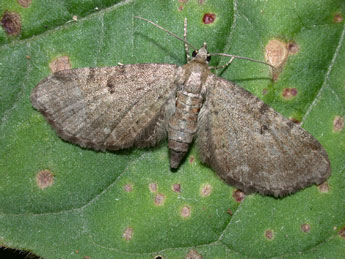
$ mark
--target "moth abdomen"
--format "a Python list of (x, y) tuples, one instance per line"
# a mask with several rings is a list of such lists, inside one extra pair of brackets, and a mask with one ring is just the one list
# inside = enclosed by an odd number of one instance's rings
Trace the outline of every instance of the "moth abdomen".
[(175, 112), (169, 121), (168, 136), (169, 140), (170, 158), (170, 168), (177, 168), (185, 155), (189, 149), (189, 145), (193, 140), (195, 134), (197, 130), (198, 115), (203, 102), (203, 97), (199, 94), (193, 94), (186, 91), (180, 91), (177, 93), (176, 108)]

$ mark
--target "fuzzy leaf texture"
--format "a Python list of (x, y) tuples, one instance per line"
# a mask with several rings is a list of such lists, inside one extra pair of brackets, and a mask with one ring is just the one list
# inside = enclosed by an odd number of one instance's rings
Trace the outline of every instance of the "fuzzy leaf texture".
[[(345, 5), (343, 0), (246, 1), (91, 1), (17, 1), (3, 0), (0, 6), (2, 21), (0, 35), (0, 245), (29, 251), (45, 258), (156, 258), (186, 258), (266, 258), (275, 257), (294, 258), (341, 258), (345, 253), (344, 207), (345, 137), (344, 120), (345, 86)], [(226, 70), (217, 71), (218, 75), (236, 83), (253, 93), (286, 117), (301, 123), (325, 148), (331, 161), (332, 175), (324, 185), (310, 187), (281, 199), (251, 193), (242, 200), (241, 192), (222, 182), (211, 169), (199, 161), (196, 148), (192, 148), (187, 158), (176, 172), (170, 172), (167, 143), (148, 149), (132, 149), (113, 152), (96, 152), (65, 142), (58, 137), (39, 112), (33, 109), (29, 97), (32, 90), (39, 81), (52, 73), (52, 67), (58, 63), (72, 68), (114, 66), (119, 62), (123, 64), (150, 63), (168, 63), (182, 65), (186, 63), (183, 43), (143, 21), (133, 18), (134, 14), (149, 19), (183, 38), (183, 19), (188, 17), (188, 40), (198, 48), (206, 41), (210, 52), (235, 54), (265, 61), (265, 55), (285, 56), (274, 75), (266, 65), (236, 59)], [(228, 59), (219, 57), (212, 60), (211, 65), (224, 64)], [(4, 19), (5, 12), (18, 14)], [(268, 46), (276, 50), (268, 54)]]

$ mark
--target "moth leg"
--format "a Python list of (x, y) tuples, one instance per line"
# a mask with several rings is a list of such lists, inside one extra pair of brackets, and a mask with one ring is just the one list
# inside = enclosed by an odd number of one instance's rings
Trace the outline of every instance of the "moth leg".
[(209, 69), (221, 69), (226, 67), (230, 65), (235, 58), (233, 55), (230, 60), (225, 64), (221, 66), (209, 66)]
[(185, 45), (185, 49), (187, 61), (191, 61), (191, 59), (189, 53), (189, 47), (187, 43), (186, 44), (187, 40), (187, 18), (185, 18), (184, 21), (184, 35)]

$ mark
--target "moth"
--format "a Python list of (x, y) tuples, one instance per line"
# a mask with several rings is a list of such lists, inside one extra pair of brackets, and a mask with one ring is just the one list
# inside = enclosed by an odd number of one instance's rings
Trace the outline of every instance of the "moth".
[[(248, 58), (219, 53), (208, 54), (206, 42), (199, 50), (187, 41), (187, 23), (186, 19), (183, 39), (149, 20), (139, 17), (135, 17), (150, 23), (184, 42), (188, 63), (183, 66), (171, 64), (143, 64), (121, 65), (111, 67), (81, 68), (59, 71), (40, 81), (30, 94), (33, 107), (42, 113), (46, 119), (61, 138), (78, 145), (96, 150), (118, 150), (133, 147), (146, 147), (153, 146), (167, 137), (170, 153), (170, 168), (178, 168), (195, 138), (201, 160), (212, 168), (225, 182), (242, 190), (246, 193), (257, 192), (266, 195), (283, 196), (297, 191), (313, 184), (319, 184), (325, 181), (331, 173), (330, 164), (326, 151), (314, 137), (298, 125), (285, 118), (259, 99), (243, 88), (212, 73), (208, 65), (211, 55), (218, 55), (232, 57), (225, 66), (229, 65), (235, 57), (262, 63)], [(193, 48), (192, 58), (189, 55), (189, 46)]]

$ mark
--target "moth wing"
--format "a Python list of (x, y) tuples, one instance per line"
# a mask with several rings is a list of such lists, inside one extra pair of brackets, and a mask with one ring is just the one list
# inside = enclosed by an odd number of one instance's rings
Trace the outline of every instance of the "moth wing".
[(310, 134), (298, 125), (285, 118), (249, 92), (233, 83), (211, 74), (206, 83), (207, 91), (206, 100), (200, 113), (197, 142), (202, 160), (213, 168), (216, 173), (226, 182), (248, 193), (255, 192), (277, 196), (282, 196), (296, 191), (312, 184), (320, 184), (330, 176), (330, 163), (326, 152), (317, 140)]
[(120, 66), (99, 68), (83, 68), (60, 71), (49, 76), (41, 81), (32, 91), (31, 100), (34, 107), (42, 113), (61, 138), (84, 147), (100, 150), (116, 150), (133, 146), (152, 146), (166, 136), (166, 126), (168, 119), (174, 111), (176, 86), (174, 82), (178, 68), (176, 65), (162, 64), (136, 64)]

